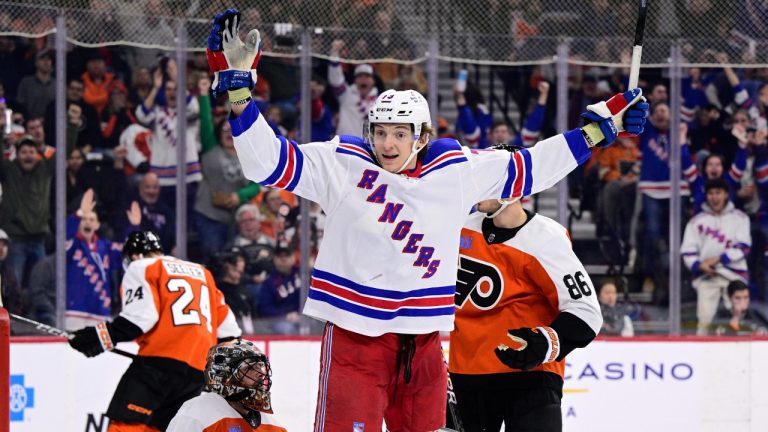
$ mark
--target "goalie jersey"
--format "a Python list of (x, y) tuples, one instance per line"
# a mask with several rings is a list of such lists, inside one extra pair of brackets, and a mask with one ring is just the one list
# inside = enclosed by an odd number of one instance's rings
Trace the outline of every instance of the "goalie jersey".
[(181, 362), (200, 371), (204, 370), (209, 348), (217, 343), (217, 338), (239, 337), (241, 331), (230, 308), (225, 303), (223, 294), (217, 289), (211, 273), (201, 265), (166, 256), (136, 260), (128, 267), (121, 286), (122, 310), (120, 315), (141, 329), (143, 333), (136, 340), (139, 346), (138, 356), (162, 357)]
[(450, 139), (440, 139), (430, 143), (425, 155), (414, 170), (400, 174), (389, 173), (377, 164), (369, 146), (359, 137), (339, 136), (330, 141), (300, 145), (275, 134), (251, 101), (239, 117), (230, 119), (236, 150), (246, 177), (263, 185), (285, 189), (320, 204), (326, 215), (325, 235), (312, 275), (304, 313), (366, 336), (377, 336), (387, 333), (423, 334), (438, 331), (450, 331), (453, 327), (455, 280), (460, 230), (472, 206), (483, 199), (527, 196), (551, 187), (592, 155), (579, 129), (543, 141), (534, 147), (517, 152), (471, 150)]
[(166, 432), (286, 432), (285, 428), (278, 426), (272, 414), (261, 413), (261, 425), (254, 428), (222, 397), (216, 393), (204, 392), (198, 396), (185, 402), (169, 425)]
[[(541, 215), (528, 212), (529, 221), (515, 230), (492, 229), (493, 222), (482, 213), (472, 213), (461, 233), (459, 264), (455, 302), (456, 306), (455, 329), (450, 336), (449, 369), (451, 373), (466, 374), (493, 374), (515, 372), (495, 357), (494, 348), (500, 344), (510, 344), (506, 334), (509, 329), (549, 326), (555, 328), (561, 341), (561, 359), (557, 361), (544, 364), (530, 370), (551, 372), (563, 376), (566, 353), (576, 347), (585, 345), (595, 337), (602, 325), (602, 317), (593, 285), (584, 267), (574, 253), (566, 229), (553, 220)], [(505, 233), (512, 238), (501, 238), (500, 233)]]

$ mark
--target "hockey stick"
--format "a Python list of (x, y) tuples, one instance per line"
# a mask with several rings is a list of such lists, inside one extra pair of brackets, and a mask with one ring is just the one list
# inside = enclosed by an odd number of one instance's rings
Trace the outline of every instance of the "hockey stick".
[(448, 363), (444, 356), (444, 361), (446, 366), (447, 380), (447, 399), (448, 409), (455, 429), (443, 428), (439, 430), (442, 431), (465, 432), (458, 410), (457, 401), (450, 374), (448, 371)]
[[(15, 320), (29, 324), (35, 327), (36, 330), (40, 332), (55, 336), (63, 337), (70, 340), (73, 337), (71, 333), (46, 324), (35, 321), (15, 314), (9, 313), (10, 317)], [(109, 351), (132, 359), (136, 357), (134, 354), (115, 348)]]
[(648, 0), (639, 0), (639, 11), (637, 20), (630, 66), (629, 81), (629, 88), (631, 89), (637, 87), (642, 54), (644, 33), (647, 13)]

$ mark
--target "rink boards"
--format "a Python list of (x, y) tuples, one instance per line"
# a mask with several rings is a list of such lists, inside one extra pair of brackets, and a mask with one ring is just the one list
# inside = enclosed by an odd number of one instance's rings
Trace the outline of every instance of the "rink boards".
[[(568, 360), (563, 402), (564, 431), (611, 431), (619, 428), (624, 431), (764, 431), (768, 422), (768, 367), (768, 339), (750, 340), (677, 338), (673, 339), (638, 338), (630, 340), (601, 340), (573, 353)], [(15, 338), (11, 344), (11, 432), (51, 430), (106, 432), (108, 421), (104, 414), (115, 386), (130, 360), (111, 353), (88, 360), (59, 339)], [(269, 354), (274, 372), (273, 401), (275, 412), (289, 431), (312, 431), (319, 365), (320, 338), (252, 338)], [(121, 344), (120, 348), (135, 352), (136, 345)]]

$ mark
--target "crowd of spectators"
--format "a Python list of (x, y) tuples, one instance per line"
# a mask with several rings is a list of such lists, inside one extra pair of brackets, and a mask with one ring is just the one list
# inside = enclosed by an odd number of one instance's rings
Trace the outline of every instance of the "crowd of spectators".
[[(54, 137), (65, 133), (68, 230), (68, 292), (92, 298), (92, 304), (67, 302), (68, 317), (100, 318), (115, 313), (116, 285), (122, 269), (115, 261), (123, 236), (132, 229), (156, 230), (167, 253), (173, 254), (176, 246), (177, 124), (177, 93), (184, 94), (189, 256), (209, 266), (242, 326), (248, 331), (300, 332), (299, 215), (296, 196), (261, 186), (245, 179), (235, 152), (225, 101), (210, 97), (211, 84), (204, 53), (191, 53), (186, 66), (156, 50), (124, 47), (68, 48), (66, 71), (56, 72), (49, 41), (0, 36), (0, 61), (15, 66), (0, 70), (0, 108), (12, 115), (0, 117), (2, 200), (0, 210), (0, 263), (3, 301), (14, 311), (51, 324), (54, 320), (53, 221)], [(733, 43), (722, 50), (685, 53), (721, 63), (722, 67), (688, 69), (683, 84), (683, 125), (671, 125), (668, 79), (661, 70), (644, 70), (641, 84), (653, 110), (647, 129), (639, 138), (623, 138), (607, 149), (598, 149), (588, 165), (570, 177), (572, 195), (591, 211), (600, 237), (617, 244), (628, 273), (639, 277), (658, 303), (666, 301), (668, 262), (669, 166), (670, 134), (677, 133), (682, 147), (680, 194), (684, 199), (681, 220), (697, 235), (723, 243), (717, 248), (685, 248), (686, 282), (720, 277), (700, 320), (700, 333), (710, 330), (713, 315), (732, 309), (727, 286), (737, 280), (749, 288), (752, 299), (765, 300), (768, 226), (768, 68), (731, 69), (729, 57), (743, 54)], [(380, 92), (390, 88), (428, 91), (424, 70), (418, 64), (342, 62), (346, 58), (414, 58), (414, 48), (388, 0), (374, 7), (369, 2), (348, 0), (313, 18), (324, 27), (343, 28), (368, 19), (371, 31), (360, 35), (340, 32), (318, 39), (312, 49), (328, 54), (328, 60), (314, 59), (310, 84), (311, 140), (320, 142), (339, 134), (361, 134), (369, 106)], [(528, 147), (554, 132), (554, 104), (549, 83), (555, 79), (551, 65), (494, 69), (521, 112), (520, 120), (511, 123), (509, 113), (494, 113), (475, 76), (453, 90), (455, 113), (439, 112), (438, 135), (454, 137), (474, 149), (500, 144)], [(274, 132), (291, 140), (299, 137), (299, 61), (289, 56), (264, 57), (252, 96)], [(572, 65), (568, 93), (569, 127), (579, 126), (578, 114), (588, 105), (625, 89), (626, 69)], [(717, 179), (727, 187), (722, 211), (743, 212), (740, 228), (749, 225), (747, 238), (729, 238), (726, 227), (708, 231), (696, 224), (703, 212), (718, 220), (708, 193)], [(527, 38), (548, 30), (532, 20), (544, 1), (512, 2), (511, 28), (498, 19), (490, 23), (515, 35), (517, 53), (524, 51)], [(172, 24), (161, 17), (175, 14), (173, 1), (147, 0), (143, 25), (115, 27), (122, 33), (149, 31), (173, 40)], [(244, 9), (243, 15), (250, 25), (277, 21), (302, 24), (301, 0)], [(66, 131), (57, 131), (54, 96), (55, 78), (61, 72), (66, 78)], [(310, 266), (323, 236), (324, 215), (316, 204), (310, 203)], [(296, 38), (267, 26), (264, 33), (266, 49), (276, 52), (295, 50)], [(606, 36), (622, 24), (608, 0), (593, 0), (589, 6), (602, 18)], [(626, 58), (601, 38), (588, 47), (575, 47), (574, 58), (586, 55)], [(222, 8), (220, 2), (190, 2), (188, 14), (206, 16)], [(614, 314), (616, 285), (605, 287), (605, 309)], [(92, 1), (109, 18), (110, 2)], [(177, 83), (178, 67), (186, 68), (188, 82)], [(623, 315), (616, 320), (618, 335), (626, 332)], [(490, 12), (505, 2), (488, 1)], [(73, 32), (88, 30), (73, 20)]]

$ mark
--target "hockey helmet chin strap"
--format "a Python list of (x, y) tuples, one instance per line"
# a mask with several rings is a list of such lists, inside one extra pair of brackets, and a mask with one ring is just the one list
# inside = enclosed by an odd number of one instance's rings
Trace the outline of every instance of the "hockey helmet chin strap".
[[(419, 148), (418, 145), (421, 138), (421, 125), (411, 124), (415, 128), (414, 133), (414, 140), (412, 146), (410, 155), (399, 169), (395, 171), (398, 174), (403, 172), (413, 159), (421, 151), (427, 146), (427, 142)], [(364, 129), (367, 133), (365, 135), (367, 139), (375, 160), (381, 166), (381, 162), (378, 157), (377, 152), (375, 148), (373, 136), (373, 128), (375, 124), (370, 124), (367, 119), (364, 122)]]
[(506, 207), (520, 200), (520, 198), (516, 198), (512, 200), (501, 199), (497, 199), (497, 200), (500, 205), (499, 209), (498, 209), (492, 213), (486, 214), (485, 217), (490, 219), (494, 218), (500, 214)]
[(404, 163), (395, 173), (400, 173), (405, 170), (410, 163), (417, 154), (426, 147), (426, 144), (422, 145), (419, 149), (418, 145), (421, 137), (417, 137), (414, 141), (412, 145), (411, 152), (409, 156)]

